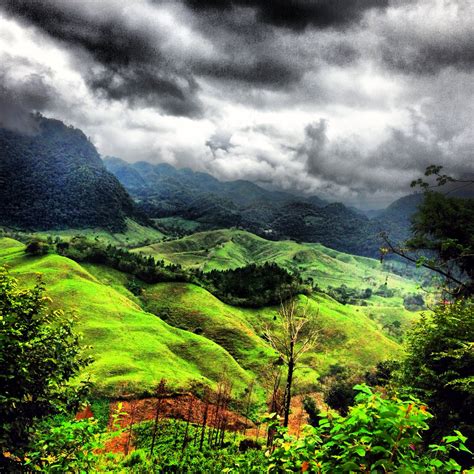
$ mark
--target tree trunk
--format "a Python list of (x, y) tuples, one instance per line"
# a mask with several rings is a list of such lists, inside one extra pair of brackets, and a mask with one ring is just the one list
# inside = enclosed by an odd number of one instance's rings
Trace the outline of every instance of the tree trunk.
[(286, 385), (285, 389), (284, 412), (284, 421), (283, 426), (286, 427), (288, 426), (289, 416), (291, 401), (291, 393), (292, 381), (294, 369), (293, 349), (293, 345), (292, 343), (291, 352), (291, 356), (288, 362), (288, 368)]

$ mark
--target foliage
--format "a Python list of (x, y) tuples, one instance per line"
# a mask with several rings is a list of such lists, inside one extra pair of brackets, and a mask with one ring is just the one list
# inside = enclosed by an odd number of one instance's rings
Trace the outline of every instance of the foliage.
[(262, 265), (251, 264), (244, 267), (222, 271), (214, 270), (207, 273), (199, 273), (199, 279), (209, 291), (228, 304), (258, 307), (261, 306), (278, 304), (298, 294), (307, 292), (307, 288), (303, 286), (301, 278), (291, 273), (274, 263), (266, 263)]
[(361, 376), (351, 368), (340, 364), (334, 364), (329, 367), (329, 370), (320, 379), (325, 402), (332, 408), (339, 411), (343, 415), (347, 415), (349, 408), (353, 403), (357, 392), (352, 388), (355, 384), (361, 381)]
[(39, 240), (36, 239), (31, 241), (26, 245), (25, 252), (31, 255), (36, 256), (44, 255), (48, 253), (49, 249), (49, 245)]
[(77, 408), (87, 389), (87, 385), (73, 383), (74, 378), (90, 361), (80, 346), (80, 339), (73, 331), (73, 320), (61, 311), (48, 309), (49, 298), (44, 296), (44, 287), (40, 279), (31, 290), (20, 288), (16, 279), (12, 278), (4, 269), (0, 267), (0, 364), (2, 368), (0, 379), (1, 392), (0, 401), (0, 417), (2, 421), (2, 428), (0, 438), (0, 452), (10, 452), (21, 459), (31, 439), (31, 432), (37, 422), (55, 413), (64, 413)]
[(92, 472), (99, 459), (97, 450), (103, 447), (103, 430), (93, 418), (78, 420), (60, 416), (45, 420), (36, 425), (23, 466), (29, 471), (49, 472), (53, 473), (76, 472)]
[(106, 170), (94, 146), (80, 130), (69, 127), (57, 120), (48, 119), (39, 115), (32, 117), (37, 127), (36, 133), (28, 135), (0, 129), (0, 203), (0, 222), (5, 225), (29, 229), (55, 229), (72, 227), (77, 228), (97, 227), (120, 231), (125, 230), (125, 217), (132, 217), (142, 221), (146, 221), (138, 211), (130, 197), (115, 176)]
[[(474, 293), (474, 199), (465, 197), (462, 193), (459, 197), (447, 196), (451, 192), (460, 190), (466, 186), (474, 184), (474, 180), (470, 179), (466, 180), (457, 179), (445, 174), (441, 174), (442, 166), (432, 165), (426, 168), (425, 176), (436, 176), (435, 184), (431, 185), (422, 178), (412, 181), (412, 187), (420, 186), (424, 191), (424, 198), (417, 211), (412, 217), (412, 236), (399, 248), (390, 241), (386, 232), (381, 235), (387, 247), (381, 248), (382, 253), (381, 258), (389, 254), (394, 254), (401, 257), (407, 261), (416, 263), (420, 267), (426, 268), (443, 277), (445, 289), (455, 297), (468, 297)], [(442, 189), (447, 183), (449, 188), (445, 193), (432, 191), (432, 188)]]
[(403, 299), (403, 303), (405, 308), (410, 311), (419, 311), (425, 309), (426, 309), (425, 302), (422, 295), (418, 294), (412, 294), (408, 295), (405, 295)]
[(332, 297), (342, 304), (363, 305), (368, 305), (364, 300), (370, 299), (373, 293), (372, 288), (368, 287), (364, 289), (351, 288), (344, 284), (343, 284), (338, 287), (329, 286), (325, 292)]
[(455, 429), (460, 430), (469, 437), (472, 450), (474, 434), (474, 303), (471, 299), (447, 304), (440, 304), (435, 307), (432, 316), (424, 316), (407, 337), (407, 354), (398, 372), (398, 382), (424, 400), (430, 407), (435, 417), (431, 426), (429, 440), (445, 435)]
[(306, 412), (308, 416), (308, 423), (312, 426), (317, 426), (318, 424), (320, 411), (316, 404), (315, 400), (313, 398), (306, 396), (303, 400), (303, 407)]
[(461, 467), (449, 456), (452, 451), (467, 451), (465, 444), (466, 439), (460, 432), (444, 438), (439, 445), (432, 444), (428, 449), (423, 449), (422, 434), (427, 428), (431, 416), (424, 406), (414, 398), (402, 399), (396, 397), (385, 399), (378, 393), (373, 393), (366, 385), (357, 385), (356, 404), (345, 417), (335, 414), (321, 414), (318, 427), (307, 427), (306, 435), (298, 439), (287, 434), (286, 430), (280, 428), (273, 449), (269, 451), (269, 472), (305, 472), (312, 473), (335, 472), (371, 472), (375, 473), (398, 472), (461, 472)]
[(233, 472), (241, 474), (262, 472), (265, 468), (265, 461), (264, 452), (260, 449), (248, 449), (244, 452), (240, 452), (238, 447), (242, 436), (227, 431), (224, 441), (221, 445), (214, 446), (209, 443), (209, 436), (214, 430), (209, 426), (205, 432), (203, 447), (200, 447), (200, 440), (202, 433), (202, 427), (179, 420), (163, 419), (159, 421), (158, 437), (152, 457), (150, 451), (153, 428), (152, 422), (144, 422), (137, 425), (133, 428), (134, 444), (139, 451), (131, 454), (122, 463), (133, 472), (167, 472), (192, 473), (202, 472), (211, 473)]
[[(474, 293), (474, 199), (466, 199), (446, 196), (440, 193), (430, 191), (425, 193), (425, 198), (413, 220), (413, 235), (408, 244), (410, 248), (417, 250), (422, 249), (436, 253), (437, 261), (433, 262), (427, 261), (426, 263), (432, 266), (437, 266), (448, 274), (451, 279), (459, 280), (461, 294), (468, 295)], [(468, 281), (464, 281), (467, 276)]]

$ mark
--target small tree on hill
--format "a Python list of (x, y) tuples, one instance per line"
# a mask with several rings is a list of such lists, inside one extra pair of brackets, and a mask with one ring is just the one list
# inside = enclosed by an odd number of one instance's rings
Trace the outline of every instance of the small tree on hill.
[(0, 417), (2, 421), (0, 435), (0, 471), (17, 470), (18, 466), (12, 467), (11, 463), (22, 462), (34, 434), (35, 427), (48, 416), (77, 409), (87, 389), (87, 384), (72, 385), (71, 381), (90, 360), (83, 353), (79, 343), (79, 337), (72, 332), (73, 321), (61, 311), (47, 309), (48, 298), (44, 296), (44, 288), (40, 279), (33, 289), (23, 289), (18, 286), (18, 282), (0, 266)]
[(284, 399), (284, 419), (283, 426), (288, 426), (289, 415), (292, 395), (291, 393), (294, 373), (297, 364), (304, 353), (315, 347), (318, 339), (319, 332), (319, 328), (315, 323), (314, 317), (310, 316), (307, 311), (307, 306), (301, 307), (295, 299), (294, 299), (286, 303), (282, 304), (276, 319), (276, 325), (272, 328), (268, 327), (265, 332), (266, 338), (275, 351), (276, 351), (287, 368), (287, 372)]

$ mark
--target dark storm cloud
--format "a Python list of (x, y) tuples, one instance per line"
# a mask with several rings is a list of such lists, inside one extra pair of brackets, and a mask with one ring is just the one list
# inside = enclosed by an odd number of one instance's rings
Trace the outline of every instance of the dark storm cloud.
[(419, 75), (434, 75), (445, 68), (451, 68), (461, 71), (472, 71), (474, 67), (474, 44), (473, 9), (472, 0), (454, 0), (443, 2), (435, 2), (431, 0), (396, 0), (387, 14), (373, 17), (369, 27), (379, 38), (380, 59), (385, 67), (408, 74)]
[(420, 39), (409, 44), (404, 43), (404, 38), (399, 38), (392, 42), (389, 41), (381, 46), (381, 50), (383, 62), (390, 68), (408, 74), (417, 74), (421, 75), (430, 74), (435, 74), (445, 68), (451, 67), (461, 71), (470, 71), (474, 69), (474, 29), (471, 31), (466, 31), (464, 35), (455, 41), (450, 39), (438, 38), (434, 36), (428, 40)]
[(451, 174), (462, 176), (473, 172), (473, 165), (468, 149), (454, 139), (441, 144), (436, 137), (420, 132), (426, 124), (422, 118), (413, 113), (412, 120), (412, 129), (408, 131), (393, 127), (388, 129), (388, 136), (374, 149), (366, 152), (357, 142), (342, 139), (330, 141), (327, 135), (328, 123), (323, 119), (308, 125), (305, 130), (305, 140), (297, 151), (298, 158), (303, 161), (309, 174), (334, 186), (345, 186), (357, 193), (398, 192), (406, 190), (413, 177), (422, 175), (426, 167), (433, 164), (445, 164)]
[(388, 0), (271, 0), (185, 0), (190, 7), (198, 11), (212, 10), (229, 11), (236, 7), (248, 7), (255, 10), (259, 21), (266, 24), (297, 30), (302, 30), (307, 27), (328, 28), (339, 28), (358, 22), (366, 11), (370, 9), (382, 9), (388, 6)]
[(42, 75), (38, 74), (30, 74), (20, 80), (12, 78), (10, 74), (11, 62), (11, 58), (5, 57), (3, 62), (0, 66), (0, 128), (3, 128), (14, 131), (27, 134), (34, 134), (37, 130), (37, 124), (31, 112), (41, 111), (55, 101), (55, 91), (47, 84)]
[[(198, 116), (201, 111), (201, 105), (196, 97), (197, 85), (192, 75), (164, 56), (158, 45), (149, 36), (147, 31), (127, 26), (118, 13), (111, 15), (90, 15), (86, 13), (87, 4), (83, 4), (82, 9), (76, 5), (53, 0), (40, 2), (25, 0), (6, 0), (2, 6), (11, 14), (33, 24), (52, 37), (75, 48), (83, 48), (102, 68), (86, 67), (85, 77), (90, 87), (113, 99), (126, 100), (132, 105), (150, 104), (158, 106), (171, 115)], [(89, 8), (93, 8), (94, 4), (89, 4)]]
[(300, 80), (303, 71), (292, 65), (291, 62), (282, 58), (275, 57), (273, 58), (244, 58), (240, 61), (202, 64), (197, 69), (198, 73), (209, 77), (231, 81), (242, 82), (256, 86), (260, 86), (274, 88), (281, 88), (292, 84)]

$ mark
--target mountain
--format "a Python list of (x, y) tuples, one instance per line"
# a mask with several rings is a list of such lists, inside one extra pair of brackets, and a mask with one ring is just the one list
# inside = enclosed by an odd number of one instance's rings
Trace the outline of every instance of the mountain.
[(37, 126), (37, 132), (31, 135), (26, 135), (0, 128), (0, 203), (0, 225), (37, 230), (53, 229), (98, 227), (116, 231), (124, 230), (127, 218), (142, 219), (132, 199), (114, 175), (107, 171), (96, 149), (82, 131), (66, 125), (60, 121), (46, 118), (38, 114), (33, 116)]
[(117, 158), (106, 158), (104, 162), (108, 170), (116, 176), (136, 200), (142, 210), (150, 217), (155, 219), (177, 217), (198, 223), (192, 230), (206, 230), (220, 228), (238, 227), (273, 240), (290, 239), (309, 242), (318, 242), (338, 250), (369, 256), (377, 256), (379, 251), (378, 227), (360, 212), (351, 209), (340, 203), (328, 203), (316, 196), (304, 197), (285, 192), (267, 190), (253, 183), (241, 180), (222, 182), (206, 173), (195, 172), (189, 169), (176, 169), (168, 164), (153, 164), (142, 162), (131, 164)]
[(402, 242), (410, 237), (411, 218), (415, 213), (423, 200), (423, 193), (416, 193), (405, 196), (393, 202), (385, 209), (379, 212), (372, 220), (373, 224), (377, 226), (379, 230), (385, 232), (393, 242)]
[[(264, 202), (289, 202), (297, 198), (292, 194), (278, 191), (269, 191), (249, 181), (241, 180), (222, 182), (206, 173), (194, 171), (188, 168), (177, 169), (170, 165), (163, 163), (155, 165), (147, 162), (128, 163), (118, 158), (112, 157), (105, 157), (104, 163), (108, 170), (114, 174), (134, 197), (149, 203), (154, 203), (157, 212), (165, 212), (167, 208), (183, 207), (192, 204), (199, 197), (211, 195), (215, 198), (223, 199), (231, 201), (240, 208)], [(324, 206), (325, 202), (314, 196), (312, 204), (320, 203)]]

